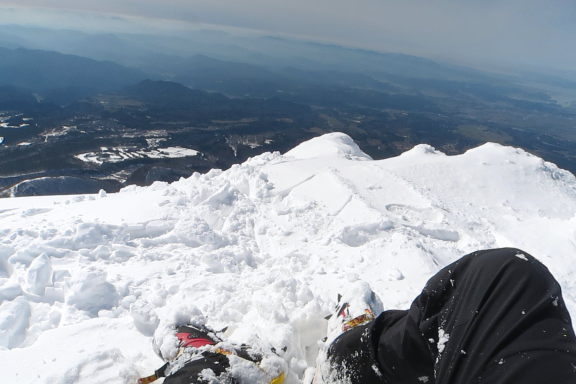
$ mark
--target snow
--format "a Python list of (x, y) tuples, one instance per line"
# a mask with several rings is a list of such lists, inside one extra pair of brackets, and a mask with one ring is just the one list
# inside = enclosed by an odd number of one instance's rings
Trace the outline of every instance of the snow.
[(51, 284), (52, 276), (52, 267), (51, 258), (45, 254), (41, 254), (32, 261), (26, 271), (25, 282), (26, 291), (39, 296), (44, 296), (46, 287)]
[(299, 159), (322, 158), (326, 157), (352, 159), (357, 160), (372, 160), (369, 156), (364, 153), (348, 135), (341, 133), (333, 133), (314, 138), (299, 145), (286, 153), (285, 156)]
[[(149, 158), (153, 159), (172, 158), (180, 158), (197, 156), (201, 152), (191, 149), (182, 147), (150, 148), (145, 150), (128, 147), (117, 147), (111, 148), (105, 147), (101, 147), (99, 152), (92, 152), (77, 154), (74, 157), (81, 161), (100, 165), (106, 163), (118, 163), (133, 159)], [(153, 145), (157, 142), (150, 142)]]
[(449, 334), (445, 332), (442, 328), (438, 328), (438, 339), (437, 348), (440, 355), (444, 350), (446, 345), (446, 344), (449, 340)]
[(70, 283), (69, 292), (66, 298), (66, 304), (84, 311), (93, 316), (97, 316), (99, 311), (114, 308), (118, 303), (119, 297), (114, 285), (110, 283), (106, 280), (106, 274), (100, 271), (94, 271), (86, 272), (82, 271), (77, 278), (71, 279)]
[(370, 310), (375, 314), (380, 314), (383, 310), (382, 303), (372, 290), (370, 286), (367, 282), (359, 280), (353, 277), (339, 293), (342, 297), (339, 303), (338, 308), (344, 303), (346, 303), (345, 316), (339, 316), (333, 315), (329, 320), (327, 326), (326, 343), (330, 343), (344, 331), (344, 323), (351, 320), (367, 314), (366, 310)]
[[(166, 355), (175, 351), (175, 339), (167, 332), (173, 324), (184, 321), (205, 321), (214, 329), (228, 328), (222, 336), (230, 343), (247, 343), (263, 351), (275, 348), (280, 358), (266, 363), (286, 370), (288, 384), (308, 379), (327, 331), (325, 316), (333, 311), (338, 294), (364, 284), (377, 293), (384, 308), (407, 308), (433, 273), (463, 255), (478, 249), (508, 246), (520, 248), (543, 261), (560, 281), (570, 313), (576, 316), (576, 180), (573, 175), (519, 149), (489, 143), (457, 156), (447, 156), (424, 144), (395, 158), (373, 161), (347, 136), (336, 132), (305, 142), (283, 155), (269, 152), (223, 171), (215, 170), (170, 184), (158, 182), (147, 188), (129, 187), (116, 194), (0, 199), (0, 353), (3, 375), (15, 383), (132, 383), (140, 376), (146, 376), (162, 365), (151, 342)], [(239, 363), (233, 366), (243, 374), (252, 374)]]

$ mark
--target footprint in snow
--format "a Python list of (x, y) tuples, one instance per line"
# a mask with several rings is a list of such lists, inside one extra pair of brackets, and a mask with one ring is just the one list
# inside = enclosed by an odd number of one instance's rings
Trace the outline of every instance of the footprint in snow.
[(418, 226), (425, 222), (428, 223), (440, 223), (444, 218), (443, 214), (431, 208), (418, 208), (400, 204), (389, 204), (385, 207), (388, 213), (388, 217), (403, 224)]

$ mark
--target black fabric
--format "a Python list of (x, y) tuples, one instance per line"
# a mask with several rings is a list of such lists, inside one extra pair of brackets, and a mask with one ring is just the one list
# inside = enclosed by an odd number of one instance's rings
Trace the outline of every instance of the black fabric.
[[(236, 384), (239, 382), (226, 371), (230, 366), (229, 360), (226, 354), (205, 351), (197, 355), (193, 355), (192, 359), (185, 364), (182, 368), (167, 377), (164, 382), (166, 384), (180, 384), (213, 383), (214, 381), (203, 379), (201, 373), (204, 369), (209, 369), (213, 371), (213, 376), (217, 377), (218, 383), (225, 384)], [(256, 364), (262, 360), (262, 355), (253, 352), (247, 345), (242, 345), (233, 350), (233, 354), (245, 360), (250, 361)], [(167, 364), (158, 371), (169, 369), (169, 364)]]
[(169, 366), (169, 363), (165, 363), (163, 366), (155, 371), (155, 376), (158, 378), (165, 377), (166, 375), (166, 371)]
[[(364, 340), (351, 331), (342, 335), (329, 350), (329, 359), (337, 370), (341, 361), (348, 361), (350, 349), (364, 350), (358, 355), (371, 360), (353, 365), (350, 383), (385, 384), (423, 383), (434, 384), (539, 384), (543, 383), (576, 384), (576, 339), (569, 315), (563, 300), (560, 287), (545, 266), (526, 253), (516, 249), (506, 248), (471, 253), (443, 269), (428, 281), (423, 291), (415, 300), (408, 311), (386, 311), (367, 327), (369, 334)], [(372, 375), (371, 365), (376, 365), (382, 376)]]
[(201, 373), (203, 370), (208, 369), (212, 370), (215, 376), (219, 378), (219, 382), (223, 384), (237, 384), (237, 381), (226, 375), (226, 371), (229, 366), (229, 359), (224, 355), (216, 353), (204, 352), (196, 358), (186, 363), (181, 369), (165, 378), (164, 384), (196, 384), (209, 383), (212, 381), (203, 379)]
[(328, 354), (332, 366), (339, 367), (331, 372), (331, 378), (327, 381), (345, 381), (346, 377), (354, 382), (370, 384), (371, 383), (380, 383), (381, 374), (375, 364), (375, 360), (374, 349), (371, 347), (372, 341), (371, 323), (355, 327), (345, 333), (346, 337), (340, 337), (333, 341), (329, 347)]

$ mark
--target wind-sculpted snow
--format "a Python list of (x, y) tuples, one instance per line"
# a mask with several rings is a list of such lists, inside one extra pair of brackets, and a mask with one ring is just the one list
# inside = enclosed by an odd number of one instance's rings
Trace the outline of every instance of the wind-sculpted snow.
[(215, 330), (228, 327), (223, 336), (229, 342), (250, 344), (265, 351), (274, 348), (287, 372), (287, 383), (306, 382), (327, 329), (324, 316), (332, 311), (338, 293), (363, 280), (381, 297), (384, 308), (407, 308), (429, 277), (443, 266), (476, 249), (507, 246), (520, 247), (543, 261), (560, 280), (571, 315), (576, 316), (576, 179), (570, 174), (519, 149), (487, 144), (458, 156), (447, 156), (423, 144), (396, 158), (374, 161), (364, 154), (346, 134), (329, 134), (303, 144), (284, 155), (266, 153), (223, 172), (216, 169), (204, 175), (196, 174), (171, 184), (157, 183), (147, 188), (130, 187), (116, 194), (5, 199), (0, 201), (0, 358), (3, 374), (14, 383), (134, 383), (138, 375), (150, 374), (163, 363), (153, 352), (152, 335), (161, 340), (163, 353), (170, 353), (175, 345), (167, 331), (174, 323), (202, 318)]

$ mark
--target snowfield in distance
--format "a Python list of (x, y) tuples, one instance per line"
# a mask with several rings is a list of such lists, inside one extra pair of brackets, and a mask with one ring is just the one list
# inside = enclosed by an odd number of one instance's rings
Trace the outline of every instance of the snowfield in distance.
[(116, 194), (0, 199), (0, 356), (3, 377), (14, 383), (135, 383), (138, 377), (149, 375), (163, 363), (152, 350), (151, 337), (176, 322), (202, 316), (213, 329), (227, 328), (225, 339), (266, 349), (274, 347), (287, 368), (287, 383), (307, 382), (326, 331), (324, 316), (332, 312), (338, 293), (363, 280), (380, 296), (385, 309), (407, 308), (433, 273), (465, 254), (479, 249), (510, 246), (523, 249), (545, 263), (560, 281), (570, 313), (576, 318), (576, 180), (573, 175), (519, 149), (489, 143), (457, 156), (448, 156), (422, 144), (395, 158), (373, 161), (346, 134), (332, 133), (307, 141), (285, 154), (265, 153), (225, 171), (214, 170), (204, 175), (196, 174), (171, 184), (157, 182), (148, 188), (129, 187)]
[(197, 156), (200, 152), (195, 150), (181, 147), (171, 147), (161, 148), (155, 147), (148, 149), (141, 149), (121, 147), (115, 148), (101, 147), (99, 152), (92, 152), (75, 155), (76, 158), (84, 162), (89, 162), (101, 165), (105, 163), (117, 163), (133, 159), (151, 158), (151, 159), (174, 158), (179, 158)]

